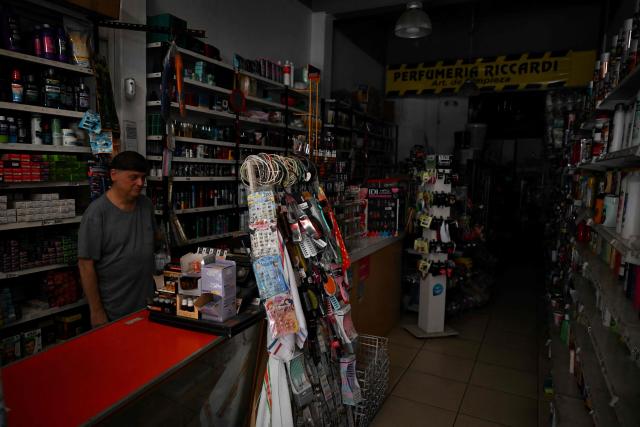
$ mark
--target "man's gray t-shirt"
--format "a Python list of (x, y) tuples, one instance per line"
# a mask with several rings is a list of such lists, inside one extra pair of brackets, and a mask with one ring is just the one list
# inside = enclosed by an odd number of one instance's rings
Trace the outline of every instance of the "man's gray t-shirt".
[(153, 295), (154, 250), (154, 236), (156, 225), (152, 203), (146, 196), (140, 196), (133, 211), (127, 213), (115, 205), (104, 195), (91, 203), (83, 215), (79, 231), (78, 244), (78, 257), (94, 260), (101, 300), (107, 315), (111, 321), (146, 306), (146, 297)]

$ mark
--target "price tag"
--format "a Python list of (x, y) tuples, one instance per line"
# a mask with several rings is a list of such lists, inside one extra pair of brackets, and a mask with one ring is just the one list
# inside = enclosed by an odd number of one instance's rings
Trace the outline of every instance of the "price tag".
[(186, 177), (185, 180), (187, 181), (191, 181), (191, 177)]

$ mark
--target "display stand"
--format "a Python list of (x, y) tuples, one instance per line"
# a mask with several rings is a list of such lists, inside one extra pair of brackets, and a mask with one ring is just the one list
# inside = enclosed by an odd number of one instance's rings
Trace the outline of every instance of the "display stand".
[[(447, 278), (444, 274), (434, 275), (429, 273), (420, 280), (419, 313), (417, 325), (404, 325), (405, 329), (417, 338), (434, 338), (458, 335), (458, 332), (445, 326), (445, 314)], [(437, 155), (437, 179), (432, 183), (425, 183), (421, 184), (422, 191), (429, 193), (442, 193), (451, 194), (450, 168), (444, 166), (451, 163), (451, 156)], [(450, 218), (450, 206), (435, 206), (431, 204), (426, 208), (429, 216), (435, 219), (442, 219), (446, 220)], [(421, 256), (429, 262), (444, 262), (448, 260), (448, 253), (428, 253)], [(422, 235), (423, 239), (429, 241), (439, 240), (438, 231), (424, 227)]]

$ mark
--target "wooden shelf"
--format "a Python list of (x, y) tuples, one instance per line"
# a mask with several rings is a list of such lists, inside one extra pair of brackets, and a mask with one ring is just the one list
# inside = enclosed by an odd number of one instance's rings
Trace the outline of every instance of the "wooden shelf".
[[(214, 206), (195, 208), (182, 209), (173, 211), (177, 214), (189, 214), (209, 212), (225, 210), (233, 209), (237, 207), (236, 205), (222, 205), (218, 206)], [(155, 210), (155, 215), (162, 215), (162, 210)]]
[[(234, 67), (226, 63), (189, 50), (179, 47), (178, 46), (178, 51), (182, 54), (186, 56), (206, 62), (231, 71), (234, 71)], [(159, 42), (155, 42), (153, 43), (148, 43), (146, 48), (150, 49), (159, 48), (163, 46), (167, 46), (167, 43)]]
[(55, 153), (67, 153), (88, 154), (92, 153), (90, 147), (62, 146), (44, 145), (22, 144), (0, 144), (0, 151), (27, 151), (32, 152)]
[(275, 151), (284, 152), (287, 150), (286, 149), (282, 147), (268, 146), (259, 145), (245, 144), (239, 144), (240, 149), (241, 148), (248, 149), (260, 150), (269, 151)]
[(93, 76), (94, 74), (92, 69), (66, 63), (58, 61), (45, 59), (35, 56), (4, 49), (0, 49), (0, 57), (4, 57), (14, 59), (44, 66), (72, 72), (86, 76)]
[(180, 142), (192, 143), (197, 144), (211, 145), (229, 147), (235, 147), (237, 143), (225, 141), (221, 141), (205, 139), (188, 137), (175, 137), (175, 141)]
[(56, 116), (61, 117), (78, 118), (79, 119), (83, 117), (84, 113), (75, 111), (60, 109), (37, 106), (8, 102), (0, 102), (0, 110), (8, 110), (24, 112), (36, 113), (46, 115)]
[(343, 131), (350, 132), (353, 130), (349, 127), (344, 126), (340, 125), (330, 124), (326, 124), (323, 126), (327, 129), (334, 130), (338, 130)]
[(37, 273), (55, 270), (64, 268), (71, 267), (71, 265), (65, 264), (52, 264), (52, 265), (17, 271), (8, 273), (0, 272), (0, 280), (9, 279)]
[(0, 231), (34, 228), (50, 226), (69, 224), (76, 224), (81, 222), (82, 216), (77, 216), (73, 218), (59, 219), (47, 220), (28, 222), (14, 223), (4, 224), (0, 224)]
[[(218, 159), (198, 158), (174, 157), (173, 157), (171, 162), (188, 163), (198, 163), (221, 164), (234, 164), (237, 162), (234, 160)], [(156, 161), (162, 161), (162, 156), (147, 156), (147, 160)]]
[[(231, 182), (237, 180), (233, 175), (229, 177), (170, 177), (173, 182)], [(147, 181), (155, 182), (158, 181), (162, 181), (162, 177), (147, 177)]]
[(206, 236), (200, 238), (190, 239), (181, 246), (185, 246), (195, 244), (207, 242), (231, 237), (238, 237), (243, 236), (248, 234), (242, 231), (237, 231), (221, 234)]
[(636, 258), (640, 252), (640, 247), (633, 245), (628, 239), (624, 239), (623, 237), (616, 233), (616, 227), (605, 227), (601, 224), (592, 224), (591, 227), (612, 246), (624, 255), (628, 255)]
[[(215, 85), (211, 85), (200, 81), (188, 78), (184, 78), (183, 80), (186, 85), (195, 86), (212, 92), (226, 94), (231, 94), (232, 91), (229, 89)], [(161, 78), (161, 72), (156, 72), (147, 74), (147, 79), (153, 80)]]
[(59, 307), (53, 307), (49, 309), (36, 311), (35, 310), (25, 315), (21, 318), (15, 322), (9, 323), (4, 325), (0, 327), (0, 330), (11, 328), (25, 323), (44, 318), (70, 310), (77, 308), (82, 307), (87, 305), (87, 301), (84, 298), (74, 303)]
[[(186, 105), (186, 111), (203, 115), (210, 116), (218, 118), (231, 120), (235, 120), (235, 115), (230, 113), (213, 110), (206, 108)], [(147, 101), (147, 107), (160, 108), (161, 104), (161, 101)], [(171, 105), (172, 110), (179, 110), (179, 104), (175, 102), (172, 102)]]
[(636, 96), (640, 90), (640, 67), (638, 67), (622, 80), (616, 88), (612, 90), (609, 94), (596, 108), (599, 110), (614, 110), (618, 104), (626, 104), (634, 101)]
[(285, 88), (284, 84), (264, 77), (257, 74), (253, 73), (243, 70), (238, 69), (237, 71), (239, 74), (247, 76), (255, 79), (271, 86), (278, 88)]
[(69, 187), (76, 187), (87, 186), (89, 185), (88, 181), (80, 181), (74, 182), (61, 181), (57, 182), (34, 182), (12, 183), (4, 183), (0, 184), (0, 190), (15, 190), (35, 188), (46, 188)]
[(240, 117), (240, 121), (244, 123), (253, 124), (261, 126), (277, 128), (284, 129), (285, 127), (284, 123), (276, 122), (272, 122), (264, 121), (247, 117), (241, 116)]

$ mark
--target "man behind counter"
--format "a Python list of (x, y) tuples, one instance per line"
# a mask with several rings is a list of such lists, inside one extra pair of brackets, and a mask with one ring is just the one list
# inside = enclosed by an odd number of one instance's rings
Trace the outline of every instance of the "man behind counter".
[(104, 195), (92, 202), (82, 217), (78, 240), (78, 260), (82, 286), (90, 307), (91, 325), (95, 327), (128, 314), (145, 306), (147, 297), (153, 295), (154, 243), (160, 240), (151, 201), (140, 192), (144, 186), (148, 168), (147, 160), (137, 152), (125, 151), (112, 158), (110, 175), (113, 185)]

